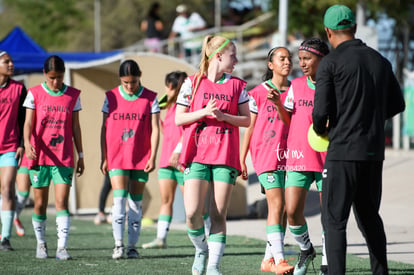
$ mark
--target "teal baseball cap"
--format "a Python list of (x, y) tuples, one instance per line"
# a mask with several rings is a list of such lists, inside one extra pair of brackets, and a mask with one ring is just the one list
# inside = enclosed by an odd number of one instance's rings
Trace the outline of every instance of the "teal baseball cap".
[(335, 30), (344, 29), (350, 28), (355, 26), (355, 16), (351, 9), (344, 5), (334, 5), (327, 9), (324, 16), (324, 24), (327, 28)]

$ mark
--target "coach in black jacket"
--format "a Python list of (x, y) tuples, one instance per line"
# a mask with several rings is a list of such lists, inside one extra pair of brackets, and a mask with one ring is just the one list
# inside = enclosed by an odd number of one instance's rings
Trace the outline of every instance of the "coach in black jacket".
[(356, 27), (354, 14), (348, 7), (341, 5), (334, 5), (327, 10), (324, 17), (325, 32), (334, 50), (321, 60), (316, 77), (316, 86), (313, 119), (314, 130), (320, 135), (328, 135), (330, 141), (323, 173), (322, 208), (322, 216), (326, 238), (326, 247), (330, 274), (345, 274), (346, 254), (346, 227), (352, 205), (358, 225), (368, 245), (373, 274), (388, 274), (386, 251), (386, 239), (383, 223), (379, 213), (382, 185), (382, 171), (385, 146), (384, 121), (405, 110), (405, 105), (401, 89), (393, 73), (391, 64), (376, 51), (354, 37)]

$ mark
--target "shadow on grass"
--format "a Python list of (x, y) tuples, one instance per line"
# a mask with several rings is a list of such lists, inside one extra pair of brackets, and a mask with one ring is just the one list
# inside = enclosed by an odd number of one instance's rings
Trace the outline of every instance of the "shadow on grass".
[[(347, 275), (351, 274), (366, 275), (371, 275), (372, 273), (370, 269), (368, 268), (347, 268), (346, 273)], [(410, 275), (414, 274), (414, 269), (409, 269), (405, 268), (403, 269), (393, 268), (389, 268), (389, 272), (390, 274), (399, 275)]]
[[(388, 242), (387, 245), (388, 246), (402, 245), (406, 244), (410, 244), (414, 243), (414, 242)], [(366, 245), (366, 243), (364, 242), (362, 243), (348, 243), (347, 246), (350, 247), (365, 247)]]
[(245, 256), (264, 255), (264, 252), (225, 252), (225, 256)]

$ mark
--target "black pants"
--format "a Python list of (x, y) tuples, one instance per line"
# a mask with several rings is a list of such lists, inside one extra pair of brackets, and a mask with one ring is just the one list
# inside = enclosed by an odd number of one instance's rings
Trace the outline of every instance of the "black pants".
[(105, 208), (106, 202), (108, 195), (112, 188), (111, 185), (110, 181), (109, 176), (105, 176), (105, 177), (102, 188), (101, 188), (99, 200), (99, 211), (101, 212), (105, 212)]
[(358, 226), (366, 241), (369, 251), (372, 274), (388, 274), (388, 269), (386, 253), (386, 238), (383, 223), (379, 213), (382, 189), (382, 171), (383, 161), (326, 161), (325, 163), (323, 175), (322, 200), (322, 217), (326, 239), (326, 249), (329, 268), (329, 274), (339, 275), (345, 274), (346, 268), (346, 249), (347, 245), (346, 234), (346, 228), (352, 205)]

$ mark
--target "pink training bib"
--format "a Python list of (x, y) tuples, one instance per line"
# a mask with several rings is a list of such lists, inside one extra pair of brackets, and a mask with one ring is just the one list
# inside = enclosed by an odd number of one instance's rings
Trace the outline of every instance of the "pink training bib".
[[(239, 128), (227, 123), (219, 121), (209, 116), (184, 127), (183, 148), (180, 159), (182, 163), (186, 164), (194, 162), (216, 165), (227, 165), (235, 168), (241, 171), (239, 156)], [(190, 108), (190, 112), (196, 111), (205, 107), (211, 98), (215, 98), (217, 102), (217, 107), (223, 112), (234, 115), (238, 115), (238, 101), (246, 82), (236, 77), (232, 77), (224, 83), (219, 84), (212, 82), (205, 77), (203, 77), (197, 90)], [(194, 81), (194, 75), (189, 78)]]
[(144, 88), (141, 95), (136, 100), (128, 100), (123, 98), (118, 87), (117, 87), (105, 93), (108, 101), (109, 110), (106, 122), (106, 131), (107, 153), (108, 169), (128, 169), (143, 170), (150, 157), (151, 151), (151, 107), (156, 97), (156, 93)]
[[(282, 170), (286, 170), (286, 152), (289, 126), (285, 125), (278, 115), (276, 107), (272, 102), (267, 99), (268, 90), (263, 82), (250, 91), (249, 94), (254, 100), (257, 106), (257, 117), (250, 143), (250, 151), (254, 168), (257, 174), (259, 175), (267, 171)], [(284, 92), (280, 94), (281, 101), (284, 102), (287, 92)]]
[(31, 141), (36, 148), (37, 156), (37, 160), (29, 160), (29, 168), (35, 165), (44, 165), (59, 166), (74, 167), (72, 121), (73, 109), (80, 94), (80, 90), (67, 86), (63, 94), (59, 95), (50, 95), (41, 84), (29, 89), (34, 98), (34, 104), (36, 109), (34, 127), (32, 134)]
[(21, 133), (18, 124), (18, 117), (20, 98), (24, 85), (9, 78), (9, 83), (4, 88), (0, 88), (0, 129), (2, 129), (0, 132), (0, 154), (16, 151), (19, 145)]
[(309, 127), (312, 123), (312, 112), (314, 105), (314, 96), (315, 90), (310, 88), (307, 83), (307, 77), (303, 76), (292, 80), (291, 85), (289, 89), (293, 89), (294, 95), (294, 100), (290, 126), (287, 145), (287, 157), (286, 170), (295, 171), (309, 171), (322, 172), (326, 153), (320, 153), (313, 150), (310, 146), (307, 139), (308, 131)]
[(176, 126), (175, 121), (175, 116), (176, 106), (175, 104), (169, 108), (166, 113), (164, 120), (162, 124), (163, 126), (162, 131), (163, 139), (162, 144), (159, 164), (159, 168), (165, 168), (170, 166), (169, 160), (174, 150), (181, 139), (182, 133), (183, 132), (182, 127)]

